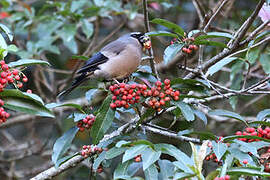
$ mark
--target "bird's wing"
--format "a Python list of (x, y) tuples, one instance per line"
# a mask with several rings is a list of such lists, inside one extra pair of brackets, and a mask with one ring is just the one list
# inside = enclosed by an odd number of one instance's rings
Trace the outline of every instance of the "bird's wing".
[(97, 66), (106, 62), (107, 60), (108, 62), (108, 57), (107, 57), (100, 52), (97, 53), (90, 58), (90, 59), (86, 61), (85, 65), (79, 69), (77, 73), (85, 73), (89, 72), (94, 71), (98, 68)]

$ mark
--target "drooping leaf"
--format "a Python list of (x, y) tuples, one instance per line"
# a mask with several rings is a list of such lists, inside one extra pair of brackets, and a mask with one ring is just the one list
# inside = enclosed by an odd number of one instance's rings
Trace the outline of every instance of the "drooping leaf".
[(43, 102), (40, 97), (34, 94), (24, 93), (18, 90), (12, 89), (7, 89), (9, 90), (5, 90), (2, 92), (0, 94), (1, 99), (3, 99), (5, 103), (4, 106), (9, 109), (26, 113), (36, 115), (47, 117), (54, 117), (53, 113), (48, 109), (45, 107)]
[(189, 105), (183, 102), (179, 101), (180, 102), (173, 102), (173, 104), (177, 106), (179, 108), (180, 108), (181, 111), (183, 115), (187, 121), (191, 121), (195, 120), (194, 112), (193, 111)]
[(96, 170), (97, 170), (99, 166), (102, 162), (104, 160), (105, 160), (106, 151), (103, 151), (103, 152), (99, 154), (99, 155), (95, 160), (93, 164), (93, 169)]
[(112, 96), (110, 95), (106, 97), (106, 98), (103, 102), (96, 117), (95, 123), (94, 123), (92, 128), (91, 129), (91, 136), (93, 139), (93, 143), (96, 144), (101, 140), (104, 135), (111, 126), (113, 120), (115, 115), (115, 111), (110, 108), (110, 105)]
[(62, 103), (64, 104), (58, 103), (49, 103), (51, 104), (46, 104), (46, 106), (48, 109), (52, 109), (58, 107), (66, 107), (64, 106), (68, 107), (72, 107), (82, 112), (83, 114), (84, 112), (81, 106), (77, 104), (71, 103)]
[(169, 46), (165, 49), (163, 58), (164, 62), (164, 64), (168, 64), (176, 55), (182, 48), (185, 45), (183, 44), (175, 43)]
[(125, 151), (125, 153), (123, 157), (122, 162), (123, 163), (141, 154), (142, 154), (142, 152), (149, 146), (142, 144), (138, 145), (136, 145), (132, 147), (131, 147)]
[(266, 110), (260, 111), (257, 115), (257, 117), (256, 117), (258, 121), (262, 121), (266, 118), (264, 117), (270, 116), (270, 109), (264, 109)]
[(173, 23), (164, 19), (154, 18), (156, 19), (154, 19), (150, 22), (157, 24), (159, 24), (168, 28), (169, 29), (170, 29), (179, 35), (183, 37), (184, 37), (185, 32), (184, 31), (181, 27), (176, 24)]
[(231, 35), (232, 34), (221, 32), (208, 32), (207, 35), (202, 35), (197, 37), (196, 40), (200, 40), (212, 38), (216, 38), (221, 37), (230, 38), (230, 39), (234, 37)]
[(227, 150), (227, 148), (228, 148), (226, 144), (219, 141), (217, 144), (215, 141), (212, 141), (213, 149), (214, 153), (215, 153), (218, 160), (219, 162)]
[(242, 121), (242, 123), (243, 121), (246, 125), (247, 123), (243, 117), (236, 113), (230, 111), (219, 109), (211, 111), (210, 110), (209, 115), (211, 115), (223, 116), (227, 117)]
[(46, 65), (50, 66), (50, 64), (46, 61), (34, 59), (21, 59), (19, 60), (14, 62), (10, 62), (8, 65), (9, 67), (13, 67), (13, 68), (21, 66), (28, 66), (37, 64)]
[(155, 165), (156, 164), (153, 164), (144, 171), (145, 177), (146, 180), (157, 180), (158, 178), (158, 171)]
[(130, 175), (128, 173), (128, 168), (132, 162), (132, 160), (128, 161), (124, 162), (126, 163), (119, 163), (115, 171), (114, 172), (113, 179), (125, 179), (130, 178)]
[(202, 120), (205, 125), (207, 125), (207, 119), (206, 115), (202, 112), (196, 109), (193, 109), (194, 114), (200, 119)]
[(174, 166), (169, 160), (163, 159), (165, 160), (158, 160), (159, 168), (160, 166), (160, 172), (163, 180), (164, 179), (169, 179), (169, 177), (173, 176)]
[(79, 129), (76, 127), (72, 127), (59, 138), (56, 141), (53, 147), (52, 160), (56, 166), (57, 161), (63, 157), (63, 156), (67, 151), (71, 145), (72, 142)]
[(106, 152), (106, 159), (112, 159), (120, 155), (125, 152), (127, 148), (125, 147), (118, 147), (120, 148), (116, 147), (114, 147), (110, 149)]
[(143, 170), (145, 171), (148, 167), (155, 163), (159, 158), (161, 154), (161, 151), (159, 151), (157, 152), (149, 148), (148, 148), (146, 149), (142, 152), (142, 154)]
[(8, 27), (3, 24), (0, 24), (0, 31), (4, 32), (12, 43), (13, 40), (13, 34)]
[(217, 72), (223, 67), (236, 59), (238, 58), (236, 57), (228, 57), (230, 58), (225, 58), (221, 60), (215, 64), (210, 67), (206, 73), (206, 77), (208, 75), (212, 75)]
[(232, 175), (240, 175), (238, 176), (242, 175), (257, 176), (270, 177), (270, 173), (264, 172), (262, 172), (260, 168), (254, 169), (256, 168), (248, 167), (233, 167), (228, 170), (227, 169), (227, 174)]
[(161, 151), (161, 152), (169, 155), (172, 156), (177, 159), (177, 162), (174, 162), (175, 165), (175, 163), (181, 165), (181, 166), (185, 172), (192, 172), (188, 166), (189, 165), (193, 165), (193, 162), (191, 158), (181, 151), (174, 146), (169, 144), (165, 144), (163, 143), (161, 144), (155, 144), (155, 150), (157, 151)]
[(177, 38), (179, 37), (175, 34), (170, 32), (164, 31), (152, 31), (147, 33), (146, 34), (146, 35), (151, 36), (167, 36)]
[(83, 19), (82, 22), (82, 29), (84, 34), (86, 35), (87, 39), (91, 37), (94, 31), (94, 28), (93, 24), (88, 21), (89, 20)]
[(270, 60), (270, 55), (268, 54), (261, 54), (260, 58), (260, 62), (262, 66), (265, 73), (268, 74), (270, 73), (270, 63), (269, 58)]

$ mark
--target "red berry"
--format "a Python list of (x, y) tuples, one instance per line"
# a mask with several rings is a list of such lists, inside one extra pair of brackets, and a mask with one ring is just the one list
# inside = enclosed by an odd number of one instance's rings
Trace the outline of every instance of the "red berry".
[(155, 84), (157, 86), (161, 86), (162, 85), (161, 81), (156, 81)]
[(225, 180), (230, 180), (230, 176), (228, 175), (226, 175), (225, 178)]
[(110, 106), (113, 110), (114, 109), (116, 108), (116, 104), (115, 103), (111, 103)]
[(186, 52), (188, 54), (189, 54), (193, 51), (191, 49), (187, 49)]
[(244, 159), (246, 160), (243, 160), (243, 164), (246, 164), (244, 165), (248, 164), (248, 160)]
[(181, 93), (177, 90), (176, 92), (175, 90), (175, 96), (179, 96), (180, 94)]
[(3, 64), (2, 67), (3, 70), (6, 71), (9, 69), (8, 65), (7, 64)]
[(110, 86), (109, 89), (112, 93), (114, 90), (114, 86)]
[(5, 63), (4, 59), (3, 61), (2, 59), (0, 62), (1, 65), (4, 65)]
[(242, 132), (241, 131), (237, 131), (236, 134), (237, 135), (242, 135)]
[(20, 81), (17, 85), (18, 88), (22, 88), (23, 86), (23, 85)]
[(31, 88), (30, 90), (29, 88), (26, 92), (31, 94), (32, 92)]
[(4, 104), (4, 102), (1, 98), (0, 100), (0, 106), (3, 106)]
[(165, 95), (162, 91), (159, 95), (160, 98), (164, 98), (165, 96)]
[(164, 82), (165, 85), (169, 85), (170, 84), (170, 80), (169, 79), (165, 79)]
[(1, 76), (2, 78), (6, 78), (8, 74), (5, 72), (1, 72)]

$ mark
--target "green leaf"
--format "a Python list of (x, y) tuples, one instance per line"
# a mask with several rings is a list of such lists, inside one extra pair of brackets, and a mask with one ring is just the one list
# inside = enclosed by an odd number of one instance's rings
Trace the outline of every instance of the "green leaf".
[(156, 164), (153, 164), (144, 171), (145, 177), (146, 180), (157, 180), (158, 178), (158, 171), (155, 165)]
[(270, 116), (270, 109), (264, 109), (266, 110), (260, 111), (257, 115), (257, 117), (256, 117), (258, 121), (262, 121), (266, 118), (264, 117)]
[(231, 136), (227, 136), (223, 138), (223, 142), (228, 142), (232, 140), (241, 138), (252, 139), (258, 139), (266, 142), (270, 142), (270, 140), (268, 139), (262, 138), (262, 137), (247, 135), (235, 135)]
[(52, 109), (58, 107), (66, 107), (64, 106), (68, 107), (72, 107), (82, 112), (83, 113), (85, 113), (80, 105), (72, 103), (62, 103), (64, 104), (58, 103), (48, 103), (50, 104), (46, 104), (46, 106), (48, 109)]
[(241, 151), (246, 153), (250, 152), (255, 156), (258, 158), (259, 157), (257, 153), (257, 149), (254, 145), (253, 147), (250, 143), (248, 143), (238, 140), (234, 140), (234, 142), (240, 145), (239, 151), (240, 149)]
[(237, 120), (239, 120), (245, 123), (246, 125), (247, 123), (243, 117), (236, 113), (230, 111), (219, 109), (216, 110), (211, 111), (210, 110), (209, 115), (226, 116), (225, 117), (233, 118)]
[(72, 142), (79, 129), (76, 127), (72, 127), (59, 138), (56, 141), (53, 147), (52, 160), (55, 165), (57, 164), (58, 160), (60, 160), (67, 151), (71, 145)]
[(86, 56), (80, 56), (74, 55), (70, 58), (74, 59), (78, 59), (86, 61), (90, 58)]
[(260, 58), (260, 62), (262, 66), (265, 73), (268, 74), (270, 73), (270, 63), (269, 58), (270, 60), (270, 55), (268, 54), (261, 54)]
[(229, 168), (231, 169), (227, 170), (227, 174), (232, 175), (237, 175), (241, 176), (242, 175), (257, 176), (270, 177), (270, 173), (262, 172), (261, 169), (258, 168), (256, 169), (249, 167), (232, 167), (234, 168)]
[(213, 133), (209, 132), (202, 132), (204, 131), (200, 132), (199, 133), (198, 131), (189, 133), (189, 134), (193, 135), (191, 134), (199, 135), (201, 141), (202, 140), (216, 140), (216, 137)]
[(62, 158), (61, 158), (56, 162), (55, 167), (59, 167), (64, 163), (70, 159), (80, 154), (78, 153), (74, 153), (76, 154), (69, 155)]
[(119, 163), (115, 171), (114, 172), (113, 179), (125, 179), (130, 178), (130, 175), (128, 173), (128, 169), (129, 165), (134, 161), (132, 160), (128, 161), (125, 161), (127, 162), (120, 164), (122, 163)]
[(248, 50), (247, 54), (246, 52), (246, 59), (252, 64), (254, 64), (259, 57), (260, 55), (260, 51), (262, 51), (258, 48), (255, 48), (253, 49)]
[(172, 163), (174, 164), (174, 166), (183, 171), (186, 173), (193, 173), (193, 171), (189, 168), (191, 167), (186, 166), (188, 165), (181, 161), (176, 161)]
[(195, 39), (195, 41), (197, 40), (201, 40), (211, 38), (216, 38), (221, 37), (230, 38), (230, 39), (234, 37), (231, 35), (232, 34), (221, 32), (211, 32), (207, 33), (207, 35), (203, 35), (199, 36)]
[(158, 160), (159, 168), (160, 166), (160, 171), (162, 178), (162, 179), (166, 180), (164, 179), (169, 179), (169, 177), (173, 176), (174, 169), (174, 165), (169, 160), (163, 159), (165, 160)]
[(6, 50), (9, 52), (17, 52), (18, 50), (17, 46), (16, 46), (13, 44), (12, 44), (8, 46)]
[(86, 99), (87, 99), (90, 105), (92, 102), (95, 98), (95, 97), (99, 90), (97, 89), (92, 89), (88, 90), (85, 94)]
[(96, 170), (97, 170), (99, 166), (102, 162), (104, 160), (105, 160), (106, 151), (104, 151), (100, 154), (99, 155), (95, 160), (93, 164), (93, 169)]
[(207, 125), (207, 119), (206, 115), (202, 112), (196, 109), (193, 109), (194, 114), (200, 119), (202, 120), (205, 125)]
[(256, 165), (253, 160), (251, 156), (247, 153), (243, 152), (239, 149), (239, 145), (235, 146), (235, 144), (232, 144), (228, 149), (228, 150), (233, 157), (239, 160), (240, 164), (243, 165), (244, 165), (243, 162), (245, 160), (247, 160), (249, 165), (253, 166), (257, 166)]
[(199, 33), (203, 31), (200, 30), (193, 30), (189, 32), (187, 36), (189, 38), (190, 38), (194, 35)]
[(94, 27), (93, 24), (88, 21), (89, 20), (83, 19), (82, 22), (82, 30), (85, 35), (86, 35), (87, 39), (91, 37), (92, 36), (94, 31)]
[(169, 46), (165, 49), (163, 58), (164, 60), (164, 64), (168, 64), (176, 55), (182, 48), (185, 45), (183, 44), (175, 43)]
[(40, 97), (34, 94), (24, 93), (18, 90), (12, 89), (7, 89), (9, 90), (4, 90), (4, 91), (0, 93), (0, 98), (4, 100), (5, 102), (4, 108), (5, 107), (12, 110), (23, 112), (30, 114), (42, 116), (47, 117), (54, 117), (54, 116), (51, 111), (44, 106), (43, 102)]
[(131, 141), (120, 140), (122, 141), (117, 142), (115, 146), (115, 147), (119, 147), (117, 148), (124, 146), (131, 143), (129, 142)]
[(161, 152), (169, 155), (174, 157), (180, 162), (183, 164), (188, 165), (193, 165), (193, 160), (192, 162), (191, 158), (181, 151), (174, 146), (169, 144), (165, 144), (163, 143), (161, 144), (155, 144), (155, 150), (157, 151), (161, 151)]
[(159, 151), (157, 152), (149, 148), (148, 148), (146, 149), (142, 152), (142, 154), (143, 170), (145, 171), (148, 167), (155, 163), (159, 158), (161, 154), (161, 151)]
[(127, 148), (126, 147), (122, 147), (118, 148), (119, 147), (114, 147), (112, 148), (106, 152), (106, 159), (112, 159), (120, 155), (125, 152)]
[(11, 62), (7, 65), (10, 67), (14, 68), (20, 66), (26, 66), (38, 64), (45, 65), (51, 66), (50, 65), (47, 61), (32, 59), (20, 59), (20, 60), (13, 62)]
[(5, 40), (1, 34), (0, 35), (0, 48), (2, 51), (1, 52), (2, 56), (0, 56), (1, 60), (2, 59), (7, 55), (7, 50), (6, 52), (7, 46), (7, 44)]
[(10, 41), (13, 41), (13, 34), (8, 27), (3, 24), (0, 24), (0, 30), (6, 34)]
[(175, 174), (173, 178), (175, 180), (181, 180), (186, 178), (190, 178), (196, 175), (194, 174), (182, 172), (179, 172)]
[(260, 124), (267, 126), (270, 126), (270, 122), (264, 121), (252, 121), (247, 123), (249, 124), (253, 125), (251, 124), (257, 124), (255, 125)]
[(238, 58), (236, 57), (228, 57), (230, 58), (225, 58), (221, 60), (215, 64), (210, 67), (206, 73), (206, 76), (211, 75), (212, 75), (221, 69), (223, 68), (221, 67), (223, 67), (236, 59)]
[(91, 136), (93, 139), (93, 143), (96, 144), (101, 140), (104, 135), (111, 126), (113, 120), (115, 115), (115, 111), (110, 108), (110, 104), (112, 96), (110, 95), (111, 96), (107, 96), (107, 97), (103, 102), (96, 117), (95, 123), (94, 123), (92, 128), (91, 129)]
[(220, 161), (222, 157), (225, 153), (226, 152), (228, 147), (227, 146), (226, 144), (219, 141), (217, 144), (215, 141), (212, 141), (213, 149), (214, 153), (215, 153), (218, 160), (219, 161)]
[(206, 45), (219, 47), (223, 48), (227, 48), (227, 45), (221, 42), (216, 41), (204, 40), (196, 40), (195, 38), (194, 44), (197, 45)]
[(125, 153), (123, 157), (122, 162), (123, 163), (141, 154), (142, 154), (142, 152), (149, 146), (142, 144), (138, 145), (136, 145), (132, 147), (131, 147), (125, 151)]
[(179, 35), (183, 37), (185, 36), (185, 33), (183, 29), (179, 26), (178, 25), (171, 22), (163, 19), (156, 18), (154, 19), (150, 22), (157, 24), (159, 24), (168, 28), (169, 29), (170, 29)]
[(146, 35), (151, 36), (167, 36), (177, 38), (179, 37), (175, 34), (170, 32), (164, 31), (150, 31), (152, 32), (147, 32)]
[(190, 106), (187, 104), (183, 102), (179, 101), (180, 102), (171, 102), (178, 107), (178, 109), (179, 107), (183, 115), (187, 121), (194, 121), (195, 119), (194, 113)]

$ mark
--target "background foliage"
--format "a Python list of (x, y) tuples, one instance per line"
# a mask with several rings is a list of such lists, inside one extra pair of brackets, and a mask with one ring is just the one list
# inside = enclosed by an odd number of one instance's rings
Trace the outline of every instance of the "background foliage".
[[(29, 80), (20, 91), (8, 87), (6, 91), (0, 93), (0, 97), (7, 102), (6, 107), (10, 109), (11, 117), (4, 123), (0, 125), (0, 177), (7, 179), (28, 179), (54, 166), (60, 168), (64, 162), (74, 161), (77, 167), (51, 175), (58, 179), (85, 179), (92, 175), (99, 179), (179, 179), (183, 178), (212, 179), (229, 175), (233, 178), (259, 177), (266, 180), (270, 175), (266, 168), (269, 163), (269, 139), (267, 135), (259, 137), (259, 128), (266, 129), (269, 124), (269, 75), (270, 71), (269, 28), (265, 20), (253, 15), (258, 4), (262, 5), (264, 1), (249, 0), (245, 1), (185, 0), (181, 1), (161, 0), (148, 2), (148, 9), (151, 32), (147, 33), (152, 37), (153, 55), (159, 79), (171, 79), (171, 86), (176, 90), (180, 90), (180, 100), (168, 102), (160, 113), (139, 104), (135, 109), (118, 108), (114, 110), (110, 108), (112, 93), (104, 88), (103, 83), (94, 80), (77, 89), (62, 101), (58, 100), (57, 95), (71, 84), (75, 72), (89, 57), (110, 41), (126, 33), (134, 31), (145, 31), (145, 21), (143, 1), (137, 0), (125, 0), (27, 1), (19, 1), (1, 0), (0, 5), (0, 44), (2, 57), (10, 67), (22, 70)], [(148, 62), (153, 58), (147, 52), (137, 72), (132, 74), (131, 82), (144, 83), (153, 85), (158, 78)], [(86, 159), (79, 154), (84, 144), (95, 144), (98, 148), (109, 149), (103, 152), (93, 153)], [(77, 124), (89, 114), (97, 116), (91, 129), (80, 132)], [(183, 49), (192, 44), (200, 49), (186, 54)], [(257, 134), (251, 134), (253, 130), (247, 129), (247, 134), (242, 133), (246, 127), (256, 129)], [(206, 161), (214, 152), (216, 161)], [(260, 139), (261, 141), (246, 142), (242, 139)], [(34, 94), (30, 95), (23, 92), (30, 88)], [(250, 25), (244, 26), (248, 19), (252, 19)], [(136, 162), (138, 155), (140, 161)]]

